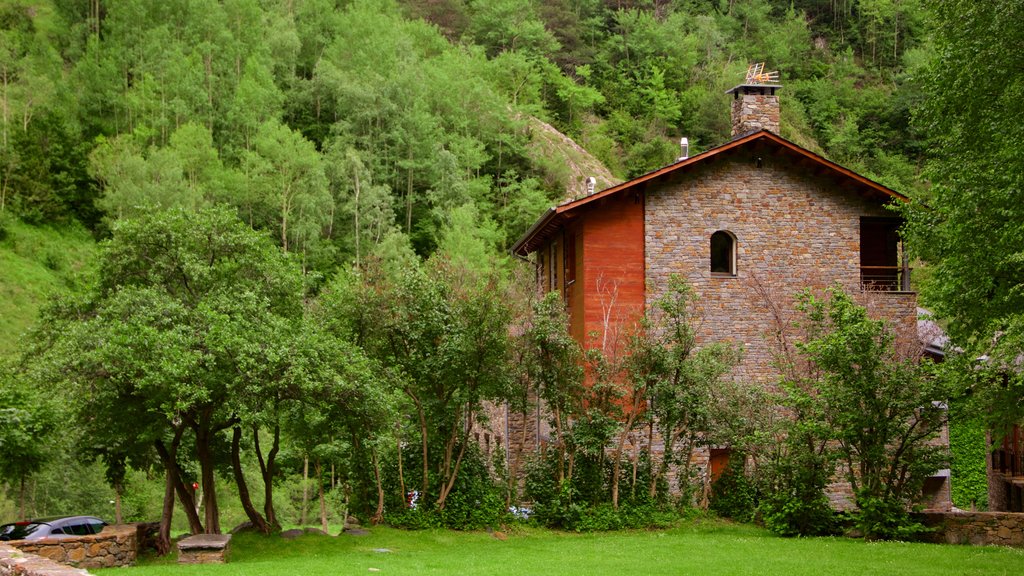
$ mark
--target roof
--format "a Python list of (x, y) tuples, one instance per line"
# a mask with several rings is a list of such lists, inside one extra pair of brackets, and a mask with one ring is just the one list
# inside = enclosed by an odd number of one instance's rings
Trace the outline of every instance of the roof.
[(736, 138), (724, 144), (623, 183), (581, 198), (565, 202), (546, 211), (522, 237), (512, 247), (512, 253), (522, 256), (534, 251), (578, 209), (607, 197), (632, 191), (643, 191), (648, 183), (658, 181), (676, 173), (683, 173), (711, 160), (746, 148), (771, 147), (781, 153), (793, 157), (797, 164), (804, 164), (813, 172), (830, 176), (841, 182), (857, 194), (884, 203), (892, 200), (909, 201), (907, 197), (791, 142), (767, 130), (760, 130)]

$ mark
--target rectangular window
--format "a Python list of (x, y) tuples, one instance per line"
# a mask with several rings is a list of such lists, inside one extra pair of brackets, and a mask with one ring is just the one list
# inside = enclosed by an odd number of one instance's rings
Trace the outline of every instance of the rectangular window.
[(550, 266), (549, 287), (549, 291), (554, 291), (558, 289), (558, 271), (557, 244), (554, 241), (550, 246), (550, 251), (549, 262)]
[(860, 247), (861, 285), (863, 290), (898, 291), (903, 288), (908, 270), (900, 265), (898, 228), (903, 221), (894, 218), (862, 217), (860, 224)]
[(566, 241), (564, 249), (565, 257), (565, 279), (567, 286), (576, 281), (576, 238), (574, 234), (571, 233)]

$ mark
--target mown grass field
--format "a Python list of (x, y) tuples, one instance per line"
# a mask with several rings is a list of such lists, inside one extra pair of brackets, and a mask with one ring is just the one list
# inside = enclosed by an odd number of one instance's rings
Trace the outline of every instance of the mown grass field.
[(701, 520), (666, 531), (630, 531), (610, 533), (572, 534), (533, 529), (514, 531), (503, 541), (490, 534), (443, 531), (406, 531), (377, 527), (367, 536), (338, 536), (305, 535), (293, 541), (247, 534), (235, 536), (228, 565), (177, 565), (173, 557), (147, 560), (137, 567), (95, 571), (103, 575), (147, 576), (170, 575), (344, 575), (353, 574), (510, 576), (515, 575), (575, 576), (634, 575), (784, 575), (788, 576), (863, 575), (1024, 575), (1024, 550), (889, 542), (870, 542), (840, 538), (783, 539), (757, 528)]

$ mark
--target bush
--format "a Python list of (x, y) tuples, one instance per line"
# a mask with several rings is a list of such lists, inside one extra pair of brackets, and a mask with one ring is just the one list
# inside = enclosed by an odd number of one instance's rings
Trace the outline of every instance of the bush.
[(623, 476), (620, 486), (622, 491), (618, 511), (612, 506), (608, 488), (612, 465), (607, 460), (602, 464), (598, 458), (577, 454), (572, 481), (557, 482), (557, 456), (551, 451), (546, 458), (541, 455), (527, 464), (526, 494), (534, 503), (532, 520), (544, 526), (582, 532), (671, 526), (681, 517), (670, 503), (650, 501), (648, 489), (650, 468), (644, 457), (638, 464), (635, 491), (630, 489), (632, 478), (631, 464), (622, 466)]
[(922, 524), (913, 520), (902, 501), (868, 496), (861, 493), (857, 498), (859, 509), (854, 517), (856, 528), (863, 534), (866, 539), (910, 539), (929, 530)]
[(784, 494), (775, 494), (761, 502), (759, 509), (765, 527), (777, 534), (784, 536), (808, 536), (833, 534), (836, 530), (836, 518), (824, 493), (820, 492), (810, 497), (794, 498)]
[(730, 464), (726, 470), (712, 485), (709, 506), (710, 510), (722, 517), (728, 518), (741, 522), (748, 522), (753, 521), (758, 502), (757, 492), (755, 483), (746, 474), (744, 470), (744, 459), (742, 455), (737, 455), (730, 459)]
[[(399, 492), (397, 484), (397, 470), (389, 466), (384, 469), (386, 502), (384, 520), (389, 525), (406, 529), (445, 528), (457, 530), (475, 530), (497, 526), (509, 520), (509, 514), (505, 507), (504, 487), (491, 473), (480, 450), (474, 443), (467, 447), (456, 482), (446, 500), (444, 509), (436, 509), (434, 500), (440, 480), (431, 475), (431, 498), (418, 500), (415, 508), (410, 508), (394, 496)], [(415, 490), (420, 484), (420, 479), (416, 474), (416, 467), (406, 465), (406, 490)], [(415, 454), (407, 455), (407, 462), (415, 464)]]

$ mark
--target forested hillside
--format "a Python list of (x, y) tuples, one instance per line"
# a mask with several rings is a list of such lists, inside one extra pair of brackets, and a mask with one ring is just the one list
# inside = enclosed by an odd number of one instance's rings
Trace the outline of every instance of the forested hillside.
[(228, 204), (290, 251), (301, 253), (309, 269), (326, 273), (404, 235), (420, 255), (430, 254), (453, 210), (471, 212), (476, 231), (498, 249), (509, 246), (543, 208), (580, 185), (578, 175), (544, 154), (530, 154), (537, 117), (569, 136), (623, 179), (660, 167), (676, 157), (678, 137), (687, 135), (698, 150), (724, 142), (729, 133), (726, 89), (739, 82), (748, 63), (759, 60), (782, 72), (784, 136), (903, 191), (915, 193), (924, 140), (909, 127), (909, 115), (920, 92), (913, 71), (927, 57), (926, 14), (921, 1), (848, 0), (627, 2), (502, 0), (498, 1), (192, 1), (12, 0), (0, 8), (3, 127), (0, 142), (0, 208), (32, 223), (51, 224), (78, 219), (102, 238), (111, 221), (155, 207)]

